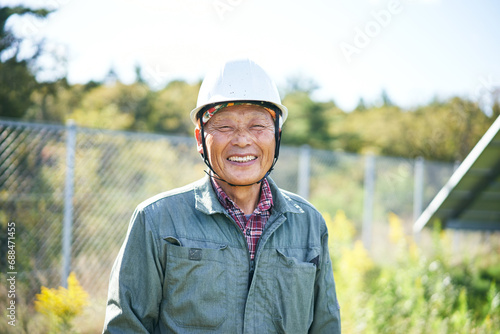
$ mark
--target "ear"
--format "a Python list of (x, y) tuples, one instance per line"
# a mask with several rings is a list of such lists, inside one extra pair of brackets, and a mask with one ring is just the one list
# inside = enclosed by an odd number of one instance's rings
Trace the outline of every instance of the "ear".
[(199, 127), (196, 127), (194, 131), (195, 136), (197, 143), (197, 149), (200, 154), (203, 154), (203, 147), (201, 137), (201, 131)]

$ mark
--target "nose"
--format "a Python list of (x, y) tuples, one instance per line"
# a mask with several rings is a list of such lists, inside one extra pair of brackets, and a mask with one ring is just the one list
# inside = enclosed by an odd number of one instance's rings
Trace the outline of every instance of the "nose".
[(244, 147), (250, 145), (252, 141), (251, 138), (251, 134), (246, 130), (242, 129), (238, 129), (235, 133), (234, 137), (232, 141), (233, 145), (239, 146), (240, 147)]

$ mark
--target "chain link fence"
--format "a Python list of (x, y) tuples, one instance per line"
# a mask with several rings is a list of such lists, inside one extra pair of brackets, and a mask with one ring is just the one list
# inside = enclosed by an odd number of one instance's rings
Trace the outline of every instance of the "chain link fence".
[[(64, 126), (5, 121), (0, 121), (0, 225), (5, 232), (10, 221), (16, 225), (16, 268), (19, 280), (24, 283), (18, 296), (30, 304), (42, 286), (53, 287), (63, 284), (69, 271), (74, 271), (83, 287), (92, 295), (105, 299), (110, 270), (126, 233), (130, 217), (138, 203), (156, 194), (191, 182), (203, 177), (205, 167), (196, 149), (194, 138), (81, 128), (73, 125)], [(363, 233), (364, 242), (370, 242), (378, 229), (386, 225), (388, 212), (395, 212), (405, 221), (409, 231), (415, 216), (427, 205), (453, 172), (454, 165), (409, 159), (381, 157), (290, 147), (281, 148), (280, 159), (271, 177), (283, 188), (298, 193), (307, 198), (321, 211), (332, 216), (342, 209)], [(1, 233), (1, 273), (7, 273), (6, 233)], [(373, 238), (374, 246), (378, 239)]]

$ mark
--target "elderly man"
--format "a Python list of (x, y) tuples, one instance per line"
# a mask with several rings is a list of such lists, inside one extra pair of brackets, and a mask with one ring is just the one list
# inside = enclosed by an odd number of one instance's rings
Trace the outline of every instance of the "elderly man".
[(197, 147), (209, 169), (205, 178), (188, 186), (160, 194), (140, 204), (133, 215), (126, 238), (111, 273), (104, 333), (300, 333), (340, 333), (340, 317), (328, 247), (327, 227), (321, 214), (308, 202), (296, 195), (279, 189), (269, 176), (278, 158), (282, 123), (286, 120), (288, 111), (281, 103), (276, 87), (265, 71), (251, 60), (226, 62), (217, 72), (207, 75), (200, 89), (197, 106), (190, 114), (194, 123)]

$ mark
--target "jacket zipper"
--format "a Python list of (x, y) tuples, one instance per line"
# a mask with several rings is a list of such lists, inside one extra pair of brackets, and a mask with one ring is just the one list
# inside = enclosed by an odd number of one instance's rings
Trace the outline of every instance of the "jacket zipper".
[[(225, 216), (230, 219), (237, 228), (243, 237), (245, 241), (247, 253), (247, 257), (250, 265), (249, 268), (249, 275), (247, 291), (250, 290), (251, 285), (252, 283), (255, 270), (255, 258), (256, 258), (259, 251), (259, 244), (261, 243), (262, 237), (264, 234), (264, 230), (263, 233), (257, 243), (255, 256), (253, 260), (251, 259), (247, 241), (245, 236), (243, 232), (240, 228), (239, 226), (230, 215), (225, 212)], [(266, 225), (266, 227), (269, 222), (269, 219)]]
[[(237, 228), (240, 233), (243, 237), (245, 241), (247, 254), (247, 258), (249, 262), (249, 275), (247, 291), (249, 290), (253, 279), (253, 275), (255, 270), (255, 260), (252, 260), (250, 254), (247, 241), (243, 231), (241, 230), (239, 226), (230, 215), (225, 212), (225, 216), (230, 219)], [(260, 237), (259, 240), (257, 244), (257, 248), (260, 241)]]
[(251, 285), (253, 278), (255, 267), (255, 260), (250, 260), (250, 268), (249, 275), (248, 286), (247, 290), (250, 290)]

